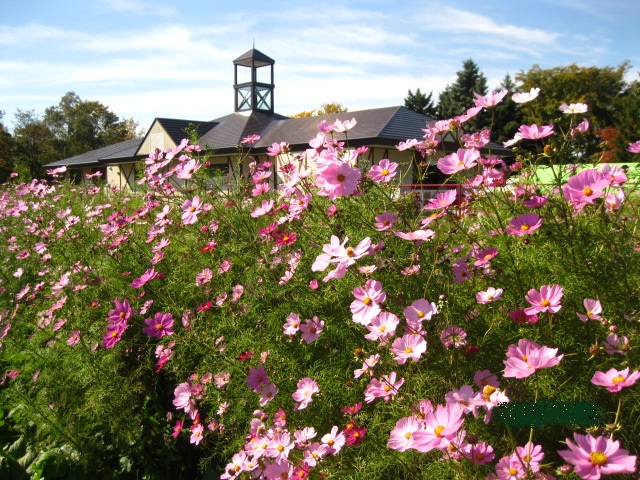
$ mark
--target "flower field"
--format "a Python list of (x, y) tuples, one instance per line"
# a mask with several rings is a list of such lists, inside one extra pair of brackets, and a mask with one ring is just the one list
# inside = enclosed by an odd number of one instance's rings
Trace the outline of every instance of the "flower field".
[[(509, 164), (491, 154), (489, 135), (463, 135), (464, 122), (483, 109), (492, 109), (507, 93), (494, 93), (478, 99), (466, 115), (427, 127), (424, 138), (402, 144), (463, 186), (463, 198), (444, 190), (422, 205), (413, 194), (399, 195), (399, 165), (385, 159), (371, 166), (363, 148), (349, 148), (348, 134), (353, 122), (323, 123), (303, 162), (291, 160), (286, 144), (275, 144), (268, 150), (273, 161), (252, 162), (253, 135), (243, 140), (226, 186), (207, 183), (207, 150), (185, 141), (169, 152), (156, 151), (144, 163), (137, 192), (63, 182), (63, 171), (53, 171), (49, 181), (13, 182), (0, 186), (0, 448), (1, 478), (292, 479), (597, 479), (605, 477), (636, 480), (640, 447), (640, 237), (638, 185), (640, 169), (600, 164), (568, 165), (574, 138), (589, 129), (586, 104), (562, 105), (556, 125), (523, 125), (509, 145), (531, 146)], [(438, 149), (438, 139), (446, 132), (459, 138), (460, 150), (449, 154)], [(536, 185), (534, 171), (543, 165), (554, 167), (554, 184)], [(280, 165), (278, 190), (271, 186), (274, 165)], [(534, 92), (517, 96), (520, 102), (534, 101)], [(241, 175), (241, 163), (249, 162), (249, 175)], [(337, 132), (346, 133), (347, 141), (334, 140)], [(638, 141), (628, 149), (640, 154)]]

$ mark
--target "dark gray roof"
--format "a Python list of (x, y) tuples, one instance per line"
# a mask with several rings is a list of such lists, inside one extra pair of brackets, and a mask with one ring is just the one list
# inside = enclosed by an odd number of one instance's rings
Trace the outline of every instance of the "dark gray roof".
[[(275, 142), (284, 142), (290, 145), (291, 151), (302, 151), (309, 148), (308, 144), (318, 133), (318, 125), (324, 120), (329, 123), (334, 123), (337, 118), (343, 121), (356, 120), (356, 125), (346, 134), (334, 133), (334, 137), (341, 141), (348, 137), (350, 147), (367, 146), (394, 146), (403, 140), (423, 138), (427, 122), (433, 122), (432, 118), (410, 110), (402, 106), (388, 107), (301, 118), (290, 118), (277, 114), (255, 111), (247, 115), (235, 113), (206, 122), (161, 118), (154, 120), (161, 124), (175, 143), (179, 144), (183, 138), (188, 137), (183, 129), (191, 124), (195, 124), (200, 135), (198, 144), (212, 148), (215, 154), (235, 154), (243, 138), (253, 134), (260, 135), (260, 140), (251, 146), (255, 153), (262, 153)], [(47, 165), (46, 167), (66, 165), (96, 165), (107, 162), (112, 163), (133, 161), (144, 139), (135, 139)], [(493, 153), (500, 155), (510, 154), (511, 150), (492, 143), (491, 148)], [(445, 143), (452, 149), (457, 149), (457, 144), (445, 138)]]
[[(253, 134), (259, 134), (261, 139), (251, 147), (258, 152), (277, 142), (284, 142), (289, 144), (292, 150), (303, 150), (308, 148), (308, 142), (318, 134), (318, 126), (323, 120), (333, 124), (337, 118), (343, 121), (356, 119), (356, 126), (347, 133), (351, 147), (365, 144), (374, 145), (393, 145), (411, 138), (422, 138), (424, 134), (422, 130), (431, 118), (412, 111), (402, 106), (390, 107), (301, 118), (290, 118), (275, 114), (271, 115), (259, 112), (253, 112), (247, 116), (236, 113), (214, 120), (217, 125), (200, 139), (199, 143), (213, 148), (218, 153), (233, 153), (244, 137)], [(335, 137), (341, 140), (346, 138), (345, 134), (335, 133)]]
[(273, 65), (275, 61), (263, 53), (253, 48), (234, 60), (233, 63), (239, 65), (250, 67), (254, 66), (257, 67), (268, 65)]
[(156, 118), (156, 121), (160, 123), (175, 144), (179, 145), (182, 139), (189, 137), (185, 130), (195, 127), (198, 137), (202, 137), (207, 132), (217, 125), (215, 122), (207, 122), (192, 120), (187, 120), (163, 118)]
[(71, 166), (82, 167), (97, 166), (109, 159), (115, 159), (132, 158), (134, 154), (140, 146), (142, 139), (132, 139), (81, 154), (76, 156), (61, 160), (45, 165), (46, 168), (61, 166)]

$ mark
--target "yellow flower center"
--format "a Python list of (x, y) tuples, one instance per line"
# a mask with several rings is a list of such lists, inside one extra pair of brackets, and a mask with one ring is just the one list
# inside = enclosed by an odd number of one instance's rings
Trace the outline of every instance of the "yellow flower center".
[(389, 170), (385, 169), (381, 171), (381, 175), (384, 176), (386, 176), (390, 174)]
[(277, 448), (278, 451), (280, 452), (284, 451), (284, 447), (282, 445), (278, 445)]
[(363, 303), (367, 306), (371, 305), (373, 302), (371, 298), (367, 297), (364, 300), (363, 298)]
[(348, 247), (346, 250), (346, 255), (349, 257), (353, 257), (355, 254), (355, 252), (353, 248), (352, 247)]
[(333, 441), (335, 440), (331, 439), (327, 441), (327, 443), (329, 446), (333, 446), (335, 442)]
[(405, 437), (406, 439), (410, 439), (412, 435), (411, 432), (407, 432), (406, 434), (405, 432)]
[(597, 451), (591, 453), (589, 457), (592, 464), (597, 466), (601, 466), (605, 464), (607, 460), (607, 457), (603, 452)]
[(423, 318), (425, 315), (425, 313), (421, 311), (418, 311), (417, 314), (418, 318)]
[(617, 384), (625, 381), (626, 379), (624, 376), (620, 375), (617, 376), (612, 379), (612, 382), (615, 384)]
[(408, 353), (412, 353), (413, 351), (410, 347), (406, 347), (404, 350), (404, 352), (408, 354)]
[(485, 401), (489, 401), (490, 397), (497, 389), (494, 387), (490, 385), (486, 385), (483, 389), (483, 393), (482, 395), (485, 400)]
[(550, 304), (549, 300), (545, 299), (544, 298), (541, 302), (541, 305), (544, 307), (548, 307)]
[(391, 389), (392, 388), (388, 385), (385, 385), (383, 388), (385, 392), (389, 392)]
[(530, 225), (526, 224), (522, 224), (524, 225), (521, 225), (520, 229), (524, 231), (528, 231), (530, 229)]
[(517, 470), (513, 468), (509, 468), (508, 471), (509, 474), (511, 475), (515, 475), (519, 472)]
[(434, 434), (438, 437), (442, 436), (441, 435), (441, 432), (446, 428), (443, 426), (437, 426), (434, 430)]
[(593, 312), (589, 310), (588, 312), (587, 310), (587, 316), (589, 316), (589, 317), (593, 315)]
[(490, 295), (488, 295), (487, 298), (489, 300), (493, 300), (494, 298), (494, 296)]
[(591, 188), (587, 187), (586, 186), (583, 190), (583, 192), (585, 196), (589, 196), (593, 194), (593, 190)]
[(386, 331), (386, 327), (387, 326), (384, 325), (380, 326), (379, 330), (380, 332), (384, 332)]

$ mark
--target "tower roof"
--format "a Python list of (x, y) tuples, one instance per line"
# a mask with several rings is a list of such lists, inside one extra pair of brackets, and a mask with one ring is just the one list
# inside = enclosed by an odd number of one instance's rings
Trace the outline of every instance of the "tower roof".
[(268, 65), (273, 65), (275, 61), (263, 53), (254, 48), (253, 48), (248, 51), (234, 60), (233, 63), (236, 65), (240, 65), (250, 67), (258, 67)]

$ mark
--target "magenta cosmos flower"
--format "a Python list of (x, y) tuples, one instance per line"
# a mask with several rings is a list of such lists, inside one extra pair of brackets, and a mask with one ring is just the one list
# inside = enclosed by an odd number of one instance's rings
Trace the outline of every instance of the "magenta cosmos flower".
[(638, 141), (630, 143), (629, 142), (628, 148), (627, 150), (632, 153), (640, 153), (640, 140), (638, 140)]
[(596, 371), (590, 382), (596, 385), (606, 387), (609, 392), (619, 392), (622, 388), (629, 387), (635, 384), (640, 377), (640, 371), (635, 371), (629, 374), (629, 366), (623, 370), (619, 371), (613, 368), (610, 369), (606, 372)]
[(520, 236), (531, 234), (541, 226), (542, 222), (542, 218), (535, 213), (525, 213), (527, 214), (522, 214), (511, 220), (506, 228), (506, 232), (509, 234)]
[(566, 461), (574, 466), (574, 472), (581, 478), (587, 480), (599, 480), (602, 474), (635, 473), (637, 456), (631, 456), (628, 451), (621, 448), (619, 443), (603, 436), (596, 438), (589, 434), (585, 435), (574, 433), (575, 443), (567, 438), (566, 443), (570, 450), (561, 450), (557, 452)]
[(554, 349), (540, 345), (536, 342), (526, 339), (520, 339), (517, 346), (512, 344), (508, 347), (507, 356), (507, 360), (502, 361), (505, 365), (504, 377), (517, 378), (519, 379), (528, 377), (540, 369), (547, 368), (557, 365), (564, 355), (556, 356), (558, 349)]
[(524, 312), (528, 315), (532, 315), (544, 312), (557, 313), (561, 308), (560, 301), (563, 295), (563, 288), (557, 284), (552, 286), (544, 285), (541, 287), (539, 292), (534, 289), (529, 290), (529, 291), (525, 298), (532, 306), (524, 309)]
[(149, 318), (145, 319), (145, 323), (146, 327), (142, 330), (147, 336), (152, 337), (161, 338), (168, 335), (172, 335), (174, 333), (173, 328), (174, 321), (171, 313), (164, 313), (160, 312), (155, 314), (153, 318)]

